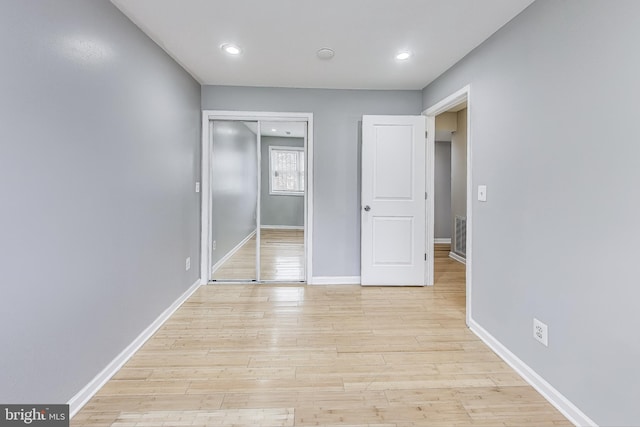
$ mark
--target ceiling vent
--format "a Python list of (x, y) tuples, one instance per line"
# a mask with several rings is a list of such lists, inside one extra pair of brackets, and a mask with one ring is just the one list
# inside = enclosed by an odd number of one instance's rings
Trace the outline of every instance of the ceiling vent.
[(333, 58), (335, 54), (334, 50), (329, 48), (322, 48), (317, 51), (317, 57), (324, 60), (329, 60)]

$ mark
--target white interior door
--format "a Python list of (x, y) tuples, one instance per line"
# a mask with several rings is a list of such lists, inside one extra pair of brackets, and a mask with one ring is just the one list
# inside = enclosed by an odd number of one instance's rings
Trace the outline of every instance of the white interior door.
[(361, 239), (361, 284), (368, 285), (425, 286), (426, 257), (425, 252), (426, 235), (425, 150), (425, 116), (363, 116)]

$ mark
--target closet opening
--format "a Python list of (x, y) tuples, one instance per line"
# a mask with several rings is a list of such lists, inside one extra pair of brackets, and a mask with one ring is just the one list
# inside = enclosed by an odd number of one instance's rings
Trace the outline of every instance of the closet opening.
[(214, 284), (231, 282), (294, 283), (306, 282), (310, 276), (310, 248), (311, 236), (309, 224), (312, 183), (310, 179), (312, 118), (310, 114), (305, 114), (205, 112), (203, 124), (203, 175), (202, 272), (203, 282)]

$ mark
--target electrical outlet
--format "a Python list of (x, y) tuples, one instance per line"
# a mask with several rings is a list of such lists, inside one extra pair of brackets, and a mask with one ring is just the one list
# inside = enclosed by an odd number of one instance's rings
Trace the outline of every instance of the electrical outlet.
[(187, 272), (190, 268), (190, 257), (187, 257), (186, 260), (185, 265), (185, 269)]
[(212, 249), (215, 250), (216, 250), (216, 240), (213, 240), (212, 245)]
[(535, 318), (533, 320), (533, 334), (535, 339), (544, 345), (548, 347), (548, 326), (542, 322)]
[(200, 192), (200, 182), (196, 182), (195, 185), (195, 192), (198, 193)]

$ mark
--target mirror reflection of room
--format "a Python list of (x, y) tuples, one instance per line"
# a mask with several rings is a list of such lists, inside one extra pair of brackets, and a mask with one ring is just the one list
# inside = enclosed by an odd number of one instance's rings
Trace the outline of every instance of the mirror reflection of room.
[(306, 122), (261, 122), (261, 199), (260, 214), (261, 220), (260, 277), (261, 281), (304, 281), (304, 219), (305, 187), (305, 166), (306, 162), (304, 147), (306, 131)]
[[(306, 122), (259, 122), (224, 121), (216, 120), (211, 122), (211, 221), (212, 281), (236, 281), (297, 282), (305, 280), (304, 224), (306, 159), (305, 154)], [(258, 143), (261, 151), (258, 157)]]
[(212, 279), (218, 281), (251, 281), (257, 279), (256, 261), (258, 176), (257, 149), (258, 138), (256, 134), (257, 122), (226, 121), (216, 120), (211, 122), (211, 229)]

